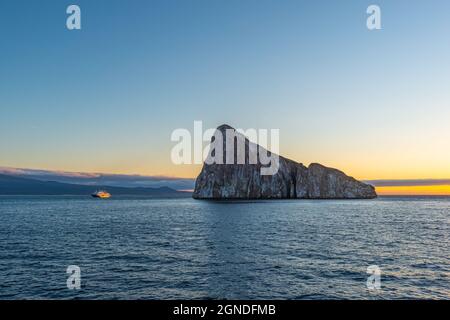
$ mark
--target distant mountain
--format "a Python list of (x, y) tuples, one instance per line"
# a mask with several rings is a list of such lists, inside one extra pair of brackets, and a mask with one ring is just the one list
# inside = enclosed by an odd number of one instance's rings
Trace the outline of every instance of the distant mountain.
[(91, 186), (56, 182), (52, 181), (43, 181), (7, 175), (0, 174), (0, 195), (84, 195), (88, 196), (98, 189), (105, 189), (114, 196), (117, 195), (142, 196), (157, 197), (172, 197), (190, 195), (189, 193), (176, 191), (176, 190), (166, 187), (151, 188), (145, 187), (138, 187), (132, 188), (108, 186)]
[(106, 186), (132, 188), (140, 187), (145, 188), (149, 188), (168, 187), (175, 190), (193, 190), (195, 179), (165, 176), (161, 175), (151, 176), (132, 174), (116, 174), (84, 172), (78, 172), (62, 171), (18, 168), (4, 167), (0, 166), (0, 174), (17, 177), (42, 181), (50, 181), (71, 184), (97, 186)]

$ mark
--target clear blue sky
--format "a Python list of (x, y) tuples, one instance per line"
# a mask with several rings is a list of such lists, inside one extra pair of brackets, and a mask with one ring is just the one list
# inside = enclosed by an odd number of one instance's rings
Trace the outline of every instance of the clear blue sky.
[[(81, 171), (112, 172), (193, 176), (197, 169), (173, 167), (170, 162), (170, 132), (179, 127), (191, 128), (194, 120), (202, 120), (208, 128), (224, 123), (241, 128), (280, 128), (282, 153), (300, 162), (319, 162), (342, 169), (359, 178), (450, 178), (450, 125), (450, 1), (362, 1), (239, 0), (67, 1), (2, 1), (0, 5), (0, 166)], [(82, 9), (82, 31), (66, 30), (66, 6), (77, 3)], [(366, 27), (366, 7), (377, 3), (382, 9), (382, 31), (369, 31)]]

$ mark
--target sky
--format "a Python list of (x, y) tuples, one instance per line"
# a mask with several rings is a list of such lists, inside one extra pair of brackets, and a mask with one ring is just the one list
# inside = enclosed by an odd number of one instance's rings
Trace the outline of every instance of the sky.
[[(420, 1), (366, 1), (234, 0), (72, 1), (54, 0), (39, 1), (5, 0), (0, 3), (0, 166), (32, 169), (194, 178), (201, 170), (201, 165), (176, 165), (171, 162), (170, 152), (174, 144), (169, 137), (176, 128), (193, 129), (193, 122), (200, 119), (207, 129), (226, 123), (236, 128), (280, 129), (280, 151), (282, 155), (307, 165), (314, 162), (337, 168), (361, 180), (450, 179), (450, 161), (450, 40), (450, 2), (442, 0)], [(377, 4), (381, 8), (382, 30), (369, 31), (366, 26), (367, 6)], [(80, 5), (82, 29), (69, 31), (66, 27), (66, 8), (71, 4)], [(387, 191), (413, 193), (420, 187), (396, 186)], [(450, 187), (431, 185), (419, 188), (439, 188), (450, 194)]]

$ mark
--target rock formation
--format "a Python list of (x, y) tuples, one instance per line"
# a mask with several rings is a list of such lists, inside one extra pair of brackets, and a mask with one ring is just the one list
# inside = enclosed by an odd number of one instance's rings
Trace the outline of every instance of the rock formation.
[[(314, 163), (307, 167), (300, 163), (279, 156), (279, 164), (277, 173), (273, 175), (262, 175), (260, 169), (265, 166), (260, 162), (260, 153), (269, 151), (254, 144), (241, 135), (245, 139), (246, 156), (244, 164), (223, 164), (214, 163), (210, 164), (205, 163), (196, 181), (193, 198), (198, 199), (326, 199), (369, 199), (377, 197), (374, 187), (356, 180), (340, 171)], [(210, 142), (214, 142), (219, 131), (224, 138), (227, 130), (232, 130), (237, 136), (241, 134), (228, 125), (221, 125), (218, 129)], [(249, 159), (250, 152), (257, 152), (258, 160), (255, 164), (250, 164)], [(225, 163), (227, 153), (225, 139), (223, 139), (223, 158)], [(235, 159), (237, 151), (232, 153)]]

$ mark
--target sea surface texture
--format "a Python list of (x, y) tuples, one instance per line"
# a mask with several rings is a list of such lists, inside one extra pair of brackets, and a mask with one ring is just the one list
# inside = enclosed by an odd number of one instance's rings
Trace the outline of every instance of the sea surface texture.
[[(81, 197), (0, 197), (0, 299), (417, 299), (450, 299), (450, 198), (381, 198), (374, 200), (289, 200), (246, 202), (220, 202), (198, 201), (189, 198), (173, 199), (122, 199), (99, 200)], [(80, 266), (81, 274), (81, 289), (68, 290), (66, 269), (70, 265)], [(370, 290), (367, 286), (367, 267), (379, 266), (381, 288)]]

